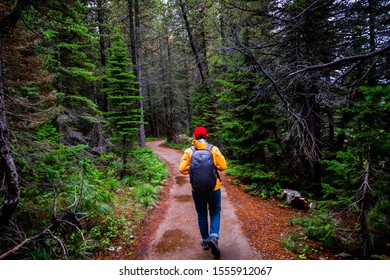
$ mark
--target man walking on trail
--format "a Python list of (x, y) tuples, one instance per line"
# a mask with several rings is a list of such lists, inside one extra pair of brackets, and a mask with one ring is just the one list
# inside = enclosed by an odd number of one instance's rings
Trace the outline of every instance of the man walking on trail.
[[(218, 174), (218, 170), (221, 171), (226, 170), (227, 166), (225, 158), (217, 147), (208, 143), (206, 139), (209, 138), (205, 127), (201, 126), (195, 128), (194, 133), (194, 137), (191, 148), (186, 149), (180, 161), (179, 171), (183, 174), (189, 174), (192, 188), (192, 195), (198, 218), (198, 224), (202, 239), (201, 243), (205, 251), (211, 248), (212, 254), (218, 259), (220, 256), (220, 250), (218, 246), (220, 224), (221, 202), (221, 181)], [(208, 222), (208, 215), (210, 215), (210, 228)]]

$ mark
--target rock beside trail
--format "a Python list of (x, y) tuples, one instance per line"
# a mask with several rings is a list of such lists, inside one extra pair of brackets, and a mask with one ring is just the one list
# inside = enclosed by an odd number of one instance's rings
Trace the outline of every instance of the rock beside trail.
[(287, 204), (294, 208), (298, 209), (305, 210), (309, 209), (309, 204), (304, 197), (302, 197), (300, 193), (298, 191), (289, 189), (284, 189), (284, 190), (280, 198), (281, 200), (285, 200)]

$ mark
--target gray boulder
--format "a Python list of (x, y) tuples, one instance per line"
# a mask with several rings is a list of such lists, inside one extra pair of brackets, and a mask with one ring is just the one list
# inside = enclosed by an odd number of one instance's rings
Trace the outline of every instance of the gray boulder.
[(307, 199), (303, 198), (299, 192), (295, 190), (288, 189), (284, 189), (284, 190), (280, 198), (281, 200), (285, 200), (286, 203), (292, 207), (298, 209), (303, 210), (307, 210), (309, 207), (309, 203), (305, 200)]

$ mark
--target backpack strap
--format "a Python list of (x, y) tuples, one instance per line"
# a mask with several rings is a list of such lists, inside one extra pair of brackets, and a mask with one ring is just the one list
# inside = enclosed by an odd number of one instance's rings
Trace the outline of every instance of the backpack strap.
[[(206, 146), (206, 150), (207, 150), (213, 155), (211, 152), (211, 149), (215, 146), (213, 145), (208, 143), (207, 148)], [(219, 172), (216, 166), (214, 164), (214, 167), (216, 171), (217, 177), (219, 178), (220, 182), (222, 182), (221, 178), (219, 174)]]

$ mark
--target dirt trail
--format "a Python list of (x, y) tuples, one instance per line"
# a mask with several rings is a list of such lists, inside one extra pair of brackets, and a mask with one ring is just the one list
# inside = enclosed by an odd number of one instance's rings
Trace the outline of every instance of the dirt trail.
[[(172, 185), (167, 195), (165, 215), (160, 217), (160, 222), (155, 232), (143, 233), (152, 236), (148, 246), (143, 248), (142, 259), (169, 260), (174, 259), (191, 260), (201, 260), (214, 259), (210, 251), (204, 251), (200, 245), (201, 238), (197, 225), (197, 217), (192, 199), (188, 176), (180, 175), (179, 168), (179, 163), (182, 153), (176, 150), (168, 148), (163, 146), (163, 141), (148, 142), (148, 146), (162, 159), (166, 162), (170, 169), (170, 178)], [(241, 224), (236, 215), (234, 209), (224, 188), (223, 171), (222, 174), (222, 207), (221, 220), (220, 239), (219, 243), (221, 252), (221, 259), (226, 260), (244, 260), (257, 259), (261, 258), (260, 254), (250, 244), (241, 229)]]

